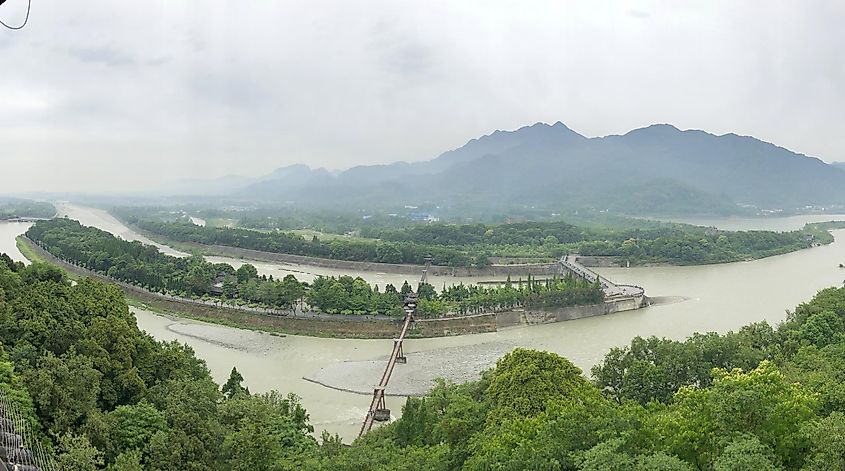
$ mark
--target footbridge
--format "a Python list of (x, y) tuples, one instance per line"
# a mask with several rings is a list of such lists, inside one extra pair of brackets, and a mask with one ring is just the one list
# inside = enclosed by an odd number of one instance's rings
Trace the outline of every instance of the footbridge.
[(560, 258), (561, 274), (571, 273), (592, 283), (598, 282), (604, 291), (605, 299), (612, 299), (624, 297), (644, 296), (644, 289), (640, 286), (616, 284), (579, 263), (577, 254), (569, 254)]
[[(366, 434), (372, 427), (375, 421), (390, 421), (390, 410), (386, 408), (385, 399), (385, 392), (396, 363), (406, 363), (407, 359), (404, 354), (402, 346), (406, 335), (415, 318), (418, 298), (418, 294), (412, 291), (405, 298), (403, 307), (404, 317), (398, 338), (394, 339), (393, 348), (382, 376), (379, 382), (374, 388), (372, 400), (358, 436)], [(420, 283), (426, 283), (427, 275), (431, 265), (432, 257), (427, 255)]]

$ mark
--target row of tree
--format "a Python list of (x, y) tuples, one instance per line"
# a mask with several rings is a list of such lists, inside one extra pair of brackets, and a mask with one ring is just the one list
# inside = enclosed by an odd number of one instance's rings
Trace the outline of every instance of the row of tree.
[[(520, 281), (515, 284), (508, 281), (502, 286), (455, 285), (445, 286), (439, 294), (432, 285), (424, 283), (417, 286), (419, 316), (429, 318), (503, 311), (521, 308), (549, 309), (569, 306), (602, 303), (605, 296), (600, 285), (568, 276), (564, 278), (553, 278), (539, 282), (529, 277), (526, 283)], [(310, 286), (306, 294), (307, 303), (318, 311), (331, 313), (401, 315), (402, 301), (413, 289), (406, 281), (399, 290), (389, 283), (382, 293), (378, 286), (372, 287), (362, 278), (342, 277), (318, 277)]]
[(271, 231), (267, 232), (238, 228), (196, 226), (190, 222), (147, 219), (128, 216), (129, 222), (145, 230), (175, 241), (236, 247), (269, 252), (356, 261), (420, 264), (427, 253), (433, 255), (433, 264), (448, 266), (488, 266), (492, 257), (550, 260), (572, 252), (590, 255), (615, 257), (632, 264), (650, 263), (695, 264), (719, 263), (764, 257), (802, 249), (814, 244), (831, 240), (824, 231), (815, 231), (810, 228), (786, 232), (758, 231), (729, 232), (681, 224), (655, 224), (628, 229), (600, 228), (582, 228), (563, 222), (530, 222), (492, 225), (480, 224), (439, 224), (417, 225), (399, 229), (364, 226), (358, 231), (362, 238), (335, 238), (325, 241), (313, 236), (310, 240), (292, 232)]

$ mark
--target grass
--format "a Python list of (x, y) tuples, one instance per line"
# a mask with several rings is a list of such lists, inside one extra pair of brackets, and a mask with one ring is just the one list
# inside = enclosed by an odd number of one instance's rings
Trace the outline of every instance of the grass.
[(58, 265), (54, 265), (39, 255), (32, 246), (30, 242), (24, 236), (16, 236), (16, 246), (23, 256), (32, 263), (43, 263), (55, 266), (63, 272), (67, 278), (73, 281), (78, 281), (83, 278), (78, 275), (69, 271)]
[(205, 220), (208, 227), (237, 227), (238, 219), (224, 218), (209, 218)]

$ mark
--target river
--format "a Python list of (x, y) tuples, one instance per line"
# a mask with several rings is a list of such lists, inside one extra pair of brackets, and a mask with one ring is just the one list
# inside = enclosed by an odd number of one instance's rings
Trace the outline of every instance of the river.
[[(290, 274), (294, 275), (299, 281), (311, 282), (318, 276), (360, 276), (371, 284), (384, 288), (388, 283), (393, 284), (398, 290), (405, 281), (409, 281), (415, 288), (422, 272), (398, 274), (375, 272), (359, 272), (352, 270), (326, 268), (295, 264), (249, 260), (220, 256), (207, 256), (206, 259), (214, 263), (225, 263), (237, 268), (246, 263), (254, 265), (260, 275), (272, 276), (278, 279)], [(179, 257), (189, 256), (189, 254), (155, 242), (129, 228), (105, 210), (68, 203), (56, 204), (59, 216), (77, 220), (84, 225), (97, 227), (129, 241), (138, 241), (158, 247), (164, 253)], [(427, 281), (436, 287), (461, 283), (467, 284), (497, 279), (493, 277), (470, 277), (430, 276)]]
[[(639, 310), (556, 324), (509, 329), (494, 333), (445, 338), (410, 340), (405, 344), (408, 365), (397, 365), (388, 394), (424, 392), (434, 376), (445, 376), (458, 381), (474, 378), (481, 369), (491, 367), (502, 354), (516, 346), (521, 346), (552, 351), (567, 357), (587, 372), (611, 347), (628, 344), (634, 336), (654, 335), (682, 339), (697, 331), (725, 332), (762, 319), (775, 324), (784, 318), (786, 310), (812, 297), (821, 288), (842, 285), (845, 271), (837, 266), (845, 261), (845, 230), (837, 230), (834, 244), (755, 261), (716, 265), (683, 267), (604, 268), (597, 271), (613, 280), (643, 286), (649, 296), (677, 297), (683, 301), (653, 306)], [(294, 336), (281, 337), (187, 320), (166, 318), (144, 310), (134, 310), (140, 327), (159, 340), (177, 340), (189, 344), (207, 363), (215, 379), (223, 383), (234, 365), (243, 375), (247, 386), (255, 393), (275, 389), (300, 395), (317, 431), (326, 429), (349, 440), (355, 437), (369, 401), (369, 396), (328, 388), (303, 379), (307, 377), (338, 388), (367, 391), (377, 380), (392, 345), (392, 340), (359, 340), (325, 339)], [(0, 224), (0, 251), (15, 253), (13, 237), (27, 225)], [(389, 397), (387, 402), (394, 414), (400, 410), (403, 398)], [(768, 226), (775, 222), (791, 228), (802, 220), (779, 221), (770, 218), (763, 220)], [(128, 229), (102, 218), (110, 227), (100, 228), (125, 233)], [(761, 220), (752, 219), (739, 229), (760, 229)], [(706, 221), (720, 228), (720, 221)], [(314, 273), (320, 269), (306, 268)]]

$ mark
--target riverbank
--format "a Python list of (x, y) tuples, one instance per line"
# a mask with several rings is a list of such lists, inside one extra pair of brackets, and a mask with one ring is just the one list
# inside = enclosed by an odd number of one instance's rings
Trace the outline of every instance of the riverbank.
[[(178, 241), (159, 233), (153, 233), (121, 220), (128, 227), (159, 244), (202, 255), (214, 257), (227, 257), (236, 259), (326, 270), (345, 270), (360, 273), (397, 274), (406, 275), (421, 272), (423, 265), (354, 261), (270, 252), (226, 245), (212, 245), (186, 241)], [(733, 256), (718, 260), (701, 260), (696, 257), (683, 257), (669, 262), (658, 256), (580, 255), (580, 262), (586, 267), (650, 267), (687, 266), (728, 263), (757, 260), (807, 249), (814, 246), (831, 244), (834, 240), (829, 230), (845, 227), (842, 221), (811, 222), (803, 226), (803, 240), (795, 240), (793, 244), (765, 249), (752, 245), (752, 249), (746, 248), (746, 253), (737, 253)], [(433, 265), (429, 270), (429, 276), (454, 277), (494, 277), (501, 279), (506, 277), (517, 278), (532, 276), (536, 277), (551, 276), (557, 273), (559, 268), (556, 261), (511, 264), (495, 264), (484, 267), (456, 267)], [(739, 238), (743, 243), (748, 243), (742, 238), (753, 236), (753, 231), (745, 236)], [(698, 250), (710, 247), (704, 242)], [(686, 247), (694, 253), (697, 247)], [(713, 245), (718, 241), (712, 240)]]
[[(261, 262), (308, 266), (336, 270), (346, 270), (362, 272), (373, 272), (403, 275), (420, 274), (425, 265), (351, 261), (262, 251), (237, 247), (218, 245), (210, 245), (191, 242), (177, 241), (159, 234), (152, 233), (122, 220), (118, 220), (135, 232), (159, 244), (168, 246), (177, 250), (199, 255), (237, 258)], [(492, 265), (485, 267), (456, 267), (436, 265), (431, 265), (428, 274), (432, 276), (470, 277), (520, 277), (552, 275), (558, 272), (558, 264), (555, 260), (543, 263)]]

